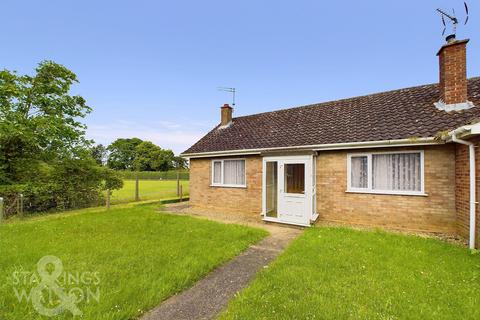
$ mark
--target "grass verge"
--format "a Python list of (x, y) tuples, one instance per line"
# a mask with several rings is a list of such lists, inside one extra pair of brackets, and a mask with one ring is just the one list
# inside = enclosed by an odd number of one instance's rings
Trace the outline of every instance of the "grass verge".
[(380, 231), (358, 231), (345, 228), (313, 228), (308, 230), (289, 247), (271, 266), (260, 273), (252, 284), (230, 303), (228, 310), (221, 315), (220, 319), (480, 319), (480, 254), (472, 254), (466, 249), (437, 240), (389, 233)]

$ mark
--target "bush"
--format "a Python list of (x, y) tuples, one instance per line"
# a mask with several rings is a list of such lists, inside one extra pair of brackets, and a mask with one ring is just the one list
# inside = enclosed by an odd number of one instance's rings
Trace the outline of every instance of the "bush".
[(54, 210), (64, 210), (94, 206), (99, 205), (104, 203), (103, 191), (107, 189), (118, 189), (122, 187), (123, 181), (117, 173), (110, 169), (96, 165), (93, 159), (63, 159), (62, 161), (53, 165), (49, 165), (43, 164), (43, 167), (49, 167), (49, 170), (39, 170), (42, 174), (36, 176), (34, 180), (22, 184), (0, 185), (0, 196), (5, 198), (7, 211), (7, 215), (11, 215), (14, 208), (9, 208), (20, 193), (24, 195), (24, 212), (42, 212)]

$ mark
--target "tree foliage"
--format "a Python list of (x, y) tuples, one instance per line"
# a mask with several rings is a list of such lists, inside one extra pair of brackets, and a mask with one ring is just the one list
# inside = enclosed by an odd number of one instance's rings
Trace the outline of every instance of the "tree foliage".
[(98, 165), (105, 165), (108, 157), (108, 152), (107, 148), (103, 145), (101, 143), (90, 148), (92, 158), (95, 160)]
[(173, 151), (169, 150), (163, 150), (158, 146), (148, 141), (144, 141), (136, 147), (136, 156), (134, 162), (134, 166), (136, 170), (141, 171), (166, 171), (172, 168), (174, 157)]
[(173, 168), (178, 170), (187, 169), (188, 165), (187, 161), (186, 159), (179, 156), (175, 156), (173, 160)]
[(134, 170), (134, 162), (136, 154), (136, 147), (143, 142), (140, 138), (123, 139), (121, 138), (116, 140), (108, 146), (109, 155), (107, 163), (108, 167), (115, 170)]
[(171, 169), (184, 169), (186, 165), (185, 159), (175, 156), (172, 150), (162, 148), (149, 141), (143, 141), (138, 138), (132, 138), (130, 139), (118, 139), (108, 146), (109, 155), (107, 163), (108, 167), (117, 170), (155, 171), (167, 171)]
[(0, 195), (18, 192), (22, 192), (30, 196), (30, 202), (38, 203), (35, 208), (48, 209), (62, 207), (68, 208), (87, 205), (101, 197), (101, 191), (109, 186), (118, 187), (121, 181), (113, 172), (96, 164), (89, 149), (91, 144), (85, 137), (85, 125), (80, 122), (91, 110), (82, 96), (70, 94), (71, 86), (78, 82), (76, 75), (65, 67), (51, 61), (44, 61), (38, 65), (33, 76), (23, 75), (7, 70), (0, 71)]

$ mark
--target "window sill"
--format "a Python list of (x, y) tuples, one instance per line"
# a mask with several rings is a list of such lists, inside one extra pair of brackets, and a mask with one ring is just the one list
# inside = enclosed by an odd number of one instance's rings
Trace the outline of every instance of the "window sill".
[(427, 197), (428, 195), (427, 193), (421, 192), (411, 192), (397, 191), (399, 192), (393, 191), (385, 191), (365, 190), (347, 190), (344, 192), (349, 193), (366, 194), (387, 195), (411, 196), (416, 196)]
[(248, 187), (245, 185), (225, 185), (211, 184), (210, 187), (219, 188), (236, 188), (245, 189)]

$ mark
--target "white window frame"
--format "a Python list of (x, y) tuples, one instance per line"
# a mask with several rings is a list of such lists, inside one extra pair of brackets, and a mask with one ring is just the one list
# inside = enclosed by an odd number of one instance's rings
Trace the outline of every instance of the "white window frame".
[[(211, 182), (210, 186), (213, 187), (219, 187), (238, 188), (245, 188), (247, 187), (246, 182), (247, 184), (247, 162), (245, 158), (230, 158), (226, 159), (213, 159), (211, 162)], [(233, 161), (235, 160), (240, 161), (244, 161), (245, 167), (244, 174), (244, 178), (245, 184), (241, 185), (231, 184), (225, 184), (223, 183), (224, 179), (224, 161)], [(220, 162), (221, 164), (221, 182), (219, 183), (215, 183), (214, 180), (214, 166), (215, 162)]]
[[(353, 193), (383, 194), (396, 195), (403, 195), (426, 196), (425, 189), (424, 152), (423, 150), (411, 150), (407, 151), (390, 151), (380, 152), (358, 153), (353, 153), (347, 154), (347, 188), (346, 192)], [(421, 189), (420, 191), (412, 191), (390, 190), (383, 190), (373, 189), (372, 185), (373, 167), (372, 156), (378, 154), (404, 154), (407, 153), (413, 153), (420, 154), (420, 167)], [(351, 186), (351, 157), (360, 157), (362, 156), (367, 157), (367, 188), (355, 188)]]

